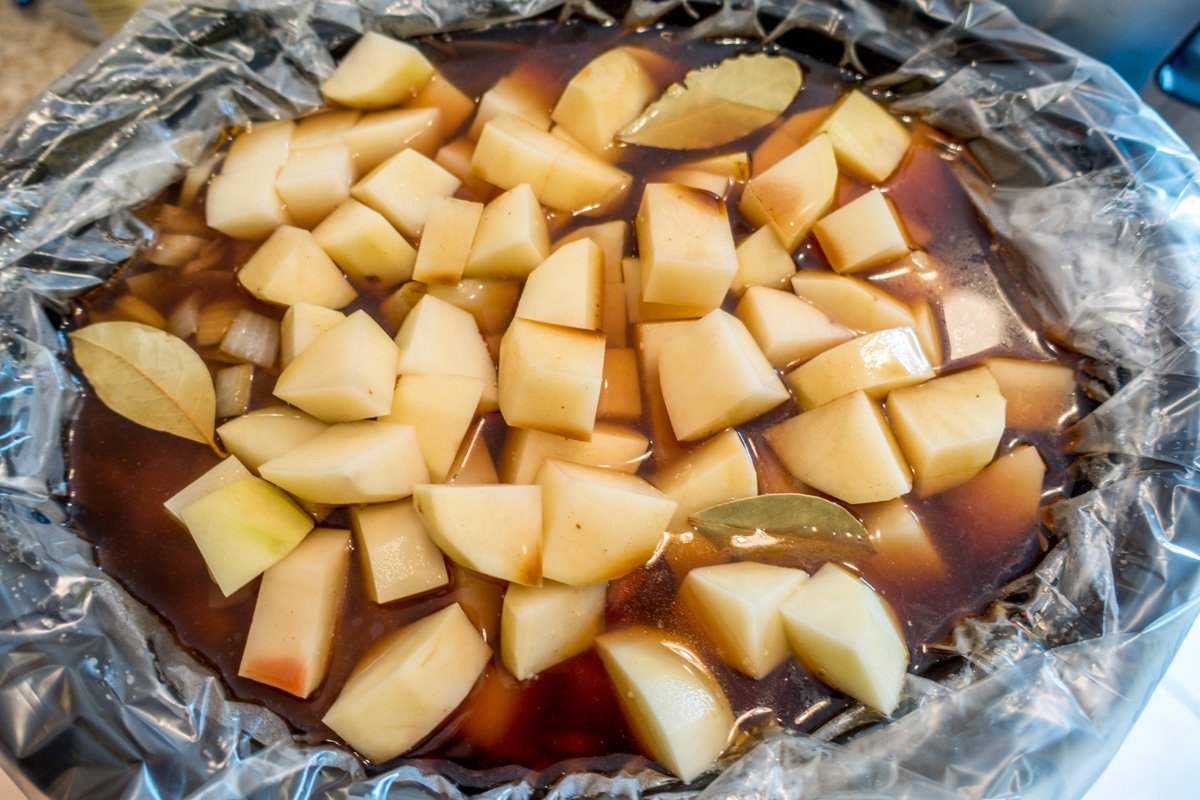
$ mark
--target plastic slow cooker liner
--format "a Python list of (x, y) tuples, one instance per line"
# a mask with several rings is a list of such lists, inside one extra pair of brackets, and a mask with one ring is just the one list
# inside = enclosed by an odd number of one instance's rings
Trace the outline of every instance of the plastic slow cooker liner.
[[(6, 766), (25, 784), (62, 797), (447, 797), (685, 796), (718, 797), (1072, 797), (1084, 793), (1118, 747), (1200, 608), (1199, 394), (1200, 166), (1184, 144), (1111, 70), (1024, 25), (991, 0), (840, 0), (787, 2), (728, 0), (720, 8), (641, 0), (610, 15), (590, 2), (418, 0), (379, 1), (155, 3), (17, 117), (0, 139), (0, 748)], [(80, 380), (65, 368), (62, 318), (74, 297), (99, 283), (147, 243), (151, 233), (129, 210), (161, 191), (209, 152), (227, 127), (305, 113), (322, 105), (317, 85), (360, 32), (373, 28), (404, 37), (547, 14), (644, 24), (670, 13), (689, 21), (696, 35), (751, 35), (807, 46), (897, 93), (893, 107), (959, 137), (995, 180), (995, 188), (963, 175), (978, 210), (1014, 257), (1009, 261), (1047, 331), (1084, 355), (1085, 389), (1101, 405), (1076, 427), (1077, 489), (1047, 512), (1060, 540), (1033, 572), (1013, 582), (985, 615), (966, 621), (934, 649), (953, 658), (938, 683), (910, 675), (896, 720), (880, 726), (853, 708), (810, 736), (775, 730), (722, 760), (723, 772), (705, 788), (688, 790), (641, 758), (615, 759), (607, 772), (581, 773), (569, 763), (535, 774), (517, 767), (478, 773), (445, 762), (409, 761), (374, 775), (343, 747), (297, 745), (284, 721), (257, 705), (230, 701), (221, 680), (186, 653), (159, 619), (96, 567), (90, 548), (69, 529), (64, 451)]]

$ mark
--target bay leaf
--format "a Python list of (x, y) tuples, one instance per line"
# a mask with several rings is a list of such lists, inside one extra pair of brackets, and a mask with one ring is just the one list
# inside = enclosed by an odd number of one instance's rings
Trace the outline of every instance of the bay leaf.
[(669, 149), (700, 149), (721, 145), (746, 135), (772, 122), (789, 106), (803, 84), (803, 74), (798, 64), (788, 57), (758, 53), (742, 55), (723, 61), (716, 65), (688, 72), (681, 83), (673, 84), (633, 122), (617, 134), (623, 142)]
[(220, 453), (214, 438), (215, 412), (215, 392), (209, 371), (201, 357), (183, 340), (156, 328), (136, 322), (114, 321), (89, 325), (69, 333), (76, 360), (101, 401), (113, 411), (142, 426), (210, 445)]
[(866, 557), (874, 552), (869, 533), (857, 519), (840, 505), (816, 496), (797, 493), (780, 493), (744, 498), (715, 505), (690, 515), (689, 521), (699, 532), (723, 547), (755, 551), (760, 554), (807, 563), (839, 557)]

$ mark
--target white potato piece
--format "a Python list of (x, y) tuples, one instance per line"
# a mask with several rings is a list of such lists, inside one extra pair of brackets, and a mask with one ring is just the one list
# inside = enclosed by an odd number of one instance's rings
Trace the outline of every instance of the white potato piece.
[(412, 276), (416, 280), (432, 283), (456, 284), (462, 279), (471, 249), (472, 243), (484, 209), (483, 204), (451, 197), (437, 199), (430, 209), (417, 254)]
[(347, 199), (319, 223), (313, 230), (315, 240), (337, 265), (354, 280), (365, 282), (375, 281), (387, 289), (412, 278), (417, 253), (410, 243), (378, 212), (353, 199)]
[(362, 109), (373, 109), (399, 104), (420, 90), (433, 74), (434, 68), (417, 47), (374, 32), (367, 32), (354, 45), (328, 78), (321, 85), (321, 91), (326, 98), (342, 105)]
[(1074, 410), (1076, 385), (1074, 371), (1070, 366), (1053, 362), (1041, 362), (1018, 358), (995, 357), (986, 359), (983, 363), (993, 375), (1006, 401), (1005, 423), (1007, 427), (1028, 430), (1055, 430), (1061, 428)]
[(918, 574), (928, 576), (946, 572), (946, 567), (941, 555), (921, 520), (903, 499), (898, 498), (893, 500), (863, 505), (857, 509), (875, 550), (873, 558), (883, 562), (891, 568), (903, 571), (905, 575)]
[(425, 294), (408, 315), (395, 338), (400, 353), (397, 368), (400, 375), (422, 374), (458, 375), (478, 378), (483, 381), (483, 390), (479, 410), (482, 414), (498, 409), (497, 371), (472, 314), (430, 294)]
[(349, 189), (354, 177), (354, 170), (349, 151), (343, 142), (318, 146), (309, 146), (292, 150), (287, 161), (280, 170), (275, 182), (276, 189), (294, 223), (302, 227), (314, 227), (349, 197)]
[(481, 96), (468, 136), (479, 141), (482, 136), (487, 124), (498, 118), (509, 116), (515, 116), (536, 129), (545, 132), (549, 129), (551, 122), (549, 105), (520, 75), (509, 75), (501, 78)]
[(738, 269), (731, 282), (731, 292), (740, 297), (750, 286), (762, 286), (779, 289), (785, 288), (796, 271), (796, 265), (770, 226), (759, 229), (736, 243), (735, 253), (738, 263)]
[(587, 439), (591, 437), (595, 422), (602, 379), (605, 346), (603, 334), (515, 318), (500, 343), (499, 386), (499, 406), (506, 422), (511, 426), (537, 429), (574, 438)]
[(409, 238), (416, 239), (420, 237), (430, 210), (437, 199), (453, 195), (461, 184), (460, 180), (414, 149), (406, 149), (382, 162), (351, 187), (351, 196), (383, 215), (396, 229)]
[(635, 119), (658, 94), (658, 88), (649, 73), (629, 52), (622, 48), (613, 48), (594, 58), (571, 78), (551, 113), (551, 119), (567, 130), (575, 139), (594, 153), (601, 154), (612, 146), (615, 134)]
[(440, 144), (441, 110), (433, 108), (412, 109), (395, 109), (364, 114), (355, 126), (345, 133), (344, 140), (352, 158), (356, 174), (365, 175), (383, 162), (406, 149), (411, 149), (431, 158)]
[(535, 195), (541, 198), (557, 158), (571, 148), (569, 144), (517, 115), (503, 114), (489, 121), (482, 127), (471, 160), (471, 171), (478, 177), (503, 189), (510, 189), (523, 184), (530, 185)]
[(936, 369), (942, 365), (944, 358), (941, 329), (932, 306), (927, 300), (922, 299), (914, 303), (912, 308), (914, 319), (914, 330), (931, 365)]
[(883, 599), (862, 580), (839, 565), (828, 563), (800, 585), (782, 608), (784, 626), (793, 652), (816, 677), (884, 715), (890, 715), (898, 705), (908, 663), (908, 649), (892, 612)]
[(482, 278), (465, 278), (454, 284), (431, 284), (426, 287), (426, 293), (471, 313), (475, 318), (480, 331), (488, 336), (504, 332), (514, 315), (521, 291), (521, 285), (517, 280)]
[(490, 576), (528, 586), (539, 586), (542, 581), (542, 489), (534, 485), (444, 485), (422, 484), (414, 489), (414, 504), (432, 540), (450, 559), (465, 567)]
[(290, 140), (289, 151), (313, 147), (321, 147), (334, 144), (345, 144), (345, 134), (353, 128), (363, 115), (358, 110), (334, 110), (322, 112), (297, 120)]
[(895, 328), (862, 335), (824, 351), (785, 375), (800, 408), (811, 409), (855, 391), (864, 390), (872, 399), (880, 399), (894, 389), (921, 383), (933, 377), (933, 371), (912, 328)]
[(685, 783), (692, 781), (710, 768), (725, 749), (734, 726), (734, 719), (729, 703), (718, 683), (683, 643), (667, 638), (662, 632), (645, 628), (628, 628), (597, 637), (596, 646), (612, 681), (624, 716), (645, 751)]
[(628, 223), (621, 218), (600, 223), (582, 226), (563, 236), (554, 246), (555, 251), (581, 239), (590, 239), (600, 248), (603, 258), (604, 282), (622, 282), (621, 261), (625, 253), (626, 241), (628, 237)]
[(889, 200), (876, 188), (816, 221), (811, 229), (835, 272), (840, 274), (862, 272), (898, 259), (909, 252), (908, 242)]
[(429, 536), (410, 498), (393, 502), (350, 507), (349, 513), (367, 591), (372, 601), (381, 604), (421, 594), (449, 584), (449, 577), (443, 555)]
[(285, 120), (257, 124), (234, 138), (224, 159), (222, 166), (222, 174), (231, 174), (258, 170), (266, 168), (280, 168), (287, 160), (296, 125), (293, 121)]
[(556, 158), (547, 177), (546, 183), (538, 199), (548, 207), (558, 211), (590, 215), (607, 214), (624, 200), (632, 183), (632, 176), (580, 147), (571, 146)]
[(250, 470), (257, 470), (260, 465), (305, 442), (328, 428), (328, 424), (296, 408), (280, 405), (257, 409), (223, 424), (216, 429), (223, 446)]
[(636, 351), (631, 348), (610, 348), (605, 351), (603, 379), (597, 412), (598, 419), (605, 419), (635, 422), (641, 420), (643, 408), (636, 356)]
[(540, 588), (510, 584), (504, 595), (500, 632), (501, 661), (517, 680), (523, 681), (590, 648), (596, 636), (602, 633), (607, 584), (603, 583), (584, 586), (568, 586), (547, 581)]
[(680, 305), (665, 303), (655, 303), (644, 301), (642, 294), (642, 267), (640, 259), (633, 257), (625, 257), (621, 262), (624, 289), (626, 294), (626, 316), (629, 322), (636, 323), (677, 320), (693, 320), (702, 317), (713, 309), (704, 306)]
[(474, 99), (464, 93), (440, 72), (436, 70), (422, 89), (404, 104), (406, 109), (420, 109), (437, 111), (440, 118), (438, 128), (441, 139), (453, 134), (476, 112), (476, 104)]
[(259, 471), (263, 477), (299, 498), (316, 503), (339, 505), (393, 501), (411, 495), (414, 485), (426, 483), (429, 478), (414, 429), (410, 426), (367, 420), (336, 424), (296, 447), (260, 466)]
[(302, 302), (290, 305), (280, 322), (280, 366), (286, 368), (297, 355), (322, 334), (345, 319), (345, 314), (337, 310)]
[(600, 327), (602, 306), (603, 256), (601, 249), (591, 240), (585, 238), (557, 249), (529, 273), (515, 312), (516, 317), (557, 325), (595, 331)]
[(364, 757), (378, 764), (408, 751), (433, 731), (467, 696), (489, 662), (492, 652), (457, 602), (402, 629), (367, 652), (321, 721)]
[(418, 439), (431, 479), (435, 482), (445, 481), (477, 410), (483, 391), (483, 381), (476, 377), (410, 374), (403, 376), (396, 382), (390, 412), (380, 417), (380, 421), (412, 425), (416, 430)]
[(838, 170), (830, 137), (819, 135), (748, 182), (738, 207), (756, 227), (770, 226), (787, 252), (794, 252), (817, 220), (823, 217), (833, 205), (837, 188)]
[(898, 327), (914, 327), (916, 323), (912, 309), (884, 290), (862, 279), (821, 270), (800, 270), (791, 279), (793, 291), (801, 298), (812, 304), (836, 323), (856, 331), (866, 333)]
[(254, 240), (267, 238), (278, 228), (291, 224), (291, 219), (275, 187), (275, 181), (279, 171), (278, 166), (266, 166), (259, 168), (248, 168), (233, 172), (225, 172), (213, 178), (208, 187), (205, 202), (206, 224), (210, 227), (235, 238)]
[(488, 278), (524, 277), (545, 260), (549, 252), (549, 235), (545, 215), (529, 184), (520, 184), (492, 200), (484, 207), (477, 226), (464, 272), (467, 277)]
[(163, 504), (164, 508), (174, 521), (181, 525), (185, 525), (180, 513), (185, 506), (211, 492), (246, 477), (251, 477), (252, 473), (236, 455), (230, 455), (177, 492)]
[(845, 95), (835, 104), (828, 117), (820, 124), (818, 131), (829, 135), (839, 167), (868, 183), (882, 183), (893, 173), (905, 156), (911, 143), (911, 135), (904, 125), (879, 104), (858, 90), (853, 90)]
[(330, 308), (340, 308), (351, 302), (357, 294), (337, 265), (332, 261), (309, 231), (286, 225), (276, 229), (237, 272), (238, 280), (252, 295), (265, 302), (286, 306), (301, 302), (305, 302)]
[(715, 646), (725, 662), (752, 678), (760, 680), (784, 662), (790, 653), (784, 630), (781, 609), (783, 604), (809, 576), (802, 570), (746, 561), (696, 568), (689, 572), (681, 585), (680, 596), (698, 618), (705, 633)]
[(688, 518), (692, 514), (717, 503), (758, 495), (758, 482), (756, 469), (744, 442), (734, 429), (723, 431), (681, 457), (657, 469), (650, 481), (665, 494), (678, 502), (677, 509), (670, 523), (670, 531), (685, 531), (690, 529)]
[(645, 187), (636, 222), (641, 268), (642, 299), (650, 302), (715, 308), (721, 304), (738, 269), (738, 264), (730, 226), (724, 203), (702, 191), (677, 185), (652, 183)]
[(636, 472), (647, 456), (649, 440), (635, 428), (608, 423), (597, 422), (590, 440), (584, 441), (531, 429), (509, 428), (502, 453), (499, 474), (504, 482), (514, 484), (532, 484), (544, 461), (551, 458), (569, 462), (606, 468), (630, 474)]
[(855, 335), (848, 328), (834, 323), (820, 311), (791, 292), (759, 286), (748, 287), (734, 313), (744, 324), (770, 363), (777, 368), (785, 368), (807, 360), (829, 349), (852, 339)]

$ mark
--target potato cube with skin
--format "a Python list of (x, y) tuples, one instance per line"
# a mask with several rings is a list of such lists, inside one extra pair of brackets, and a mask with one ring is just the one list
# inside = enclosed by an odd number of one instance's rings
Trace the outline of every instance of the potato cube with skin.
[(414, 504), (433, 541), (450, 559), (467, 568), (497, 578), (528, 586), (539, 586), (542, 581), (542, 489), (537, 485), (443, 485), (421, 484), (414, 490)]
[(556, 159), (571, 148), (569, 144), (519, 117), (511, 114), (498, 116), (483, 126), (472, 155), (471, 170), (478, 177), (503, 189), (510, 189), (522, 184), (528, 184), (539, 199), (544, 191)]
[(571, 78), (554, 108), (550, 117), (592, 152), (602, 153), (613, 145), (613, 136), (637, 117), (649, 103), (657, 97), (659, 90), (649, 73), (631, 54), (622, 48), (613, 48), (593, 59)]
[(311, 342), (280, 374), (274, 390), (274, 395), (326, 422), (346, 422), (380, 416), (390, 411), (397, 370), (398, 349), (391, 339), (365, 311), (359, 310), (339, 322)]
[(547, 578), (572, 585), (585, 585), (619, 578), (646, 562), (656, 551), (678, 504), (640, 477), (610, 470), (547, 459), (535, 479), (542, 489), (543, 573)]
[(321, 91), (326, 98), (342, 105), (362, 109), (380, 108), (398, 104), (409, 98), (424, 86), (434, 73), (434, 68), (417, 47), (374, 32), (367, 32), (356, 42), (331, 75), (321, 85)]
[(429, 477), (415, 431), (411, 426), (364, 420), (333, 425), (311, 439), (260, 466), (259, 471), (263, 477), (301, 499), (317, 503), (340, 505), (394, 501), (410, 495), (415, 485), (427, 482)]
[(443, 555), (430, 538), (410, 498), (393, 502), (352, 507), (349, 512), (357, 549), (360, 554), (365, 586), (372, 601), (381, 604), (422, 594), (449, 584), (449, 577)]
[(319, 245), (342, 270), (353, 279), (362, 282), (374, 281), (386, 289), (412, 279), (417, 252), (392, 226), (383, 215), (353, 199), (347, 199), (319, 223), (313, 230), (313, 235)]
[(292, 360), (319, 336), (345, 319), (345, 314), (337, 310), (306, 303), (297, 303), (288, 307), (280, 323), (280, 362), (282, 367), (288, 366)]
[(622, 712), (643, 749), (685, 783), (691, 782), (710, 768), (725, 749), (735, 724), (733, 715), (724, 693), (713, 676), (701, 667), (699, 658), (692, 654), (684, 643), (670, 639), (661, 631), (634, 626), (597, 637), (596, 647), (615, 688)]
[(862, 390), (874, 399), (879, 399), (894, 389), (921, 383), (933, 377), (933, 372), (912, 328), (896, 328), (863, 335), (827, 350), (811, 359), (785, 376), (801, 408), (811, 409), (855, 391)]
[(332, 261), (309, 231), (291, 226), (284, 226), (277, 228), (237, 272), (238, 280), (252, 295), (265, 302), (286, 306), (301, 302), (305, 302), (330, 308), (340, 308), (351, 302), (357, 294), (337, 265)]
[(223, 445), (250, 470), (257, 470), (260, 465), (307, 441), (325, 430), (328, 425), (298, 409), (281, 405), (257, 409), (223, 424), (216, 429)]
[(321, 147), (334, 144), (345, 144), (345, 134), (353, 128), (362, 116), (358, 110), (335, 110), (323, 112), (298, 120), (290, 140), (290, 151), (312, 147)]
[(462, 278), (477, 228), (484, 208), (482, 204), (450, 197), (437, 199), (431, 207), (417, 254), (412, 277), (416, 280), (432, 283), (458, 283)]
[(583, 239), (590, 239), (601, 249), (605, 282), (622, 282), (621, 260), (624, 256), (628, 231), (628, 223), (624, 220), (618, 219), (601, 223), (579, 227), (561, 238), (553, 247), (556, 251), (573, 242)]
[(587, 439), (592, 435), (603, 376), (604, 346), (603, 334), (515, 318), (503, 338), (500, 347), (499, 383), (499, 406), (506, 422), (511, 426), (537, 429), (574, 438)]
[(433, 481), (441, 482), (446, 479), (479, 404), (483, 389), (483, 381), (476, 377), (441, 375), (405, 375), (396, 382), (390, 413), (380, 417), (380, 421), (412, 425), (416, 431), (421, 450)]
[(696, 616), (705, 634), (714, 644), (724, 661), (751, 678), (762, 679), (780, 665), (790, 653), (783, 626), (781, 606), (809, 576), (802, 570), (746, 561), (708, 566), (691, 570), (683, 580), (679, 594), (687, 606)]
[(925, 575), (945, 573), (946, 567), (942, 558), (923, 523), (903, 499), (898, 499), (861, 506), (858, 510), (875, 550), (872, 560), (881, 562), (904, 575), (915, 573)]
[(471, 247), (464, 274), (470, 277), (524, 277), (545, 260), (549, 252), (549, 236), (545, 215), (529, 184), (520, 184), (494, 199), (485, 206), (479, 221)]
[(397, 370), (400, 375), (418, 374), (457, 375), (480, 378), (483, 382), (483, 390), (479, 410), (482, 414), (498, 409), (497, 371), (474, 317), (470, 313), (427, 293), (416, 305), (406, 318), (395, 338), (400, 353)]
[(515, 312), (516, 317), (552, 324), (588, 330), (597, 330), (601, 323), (603, 276), (603, 257), (600, 248), (589, 239), (583, 239), (556, 250), (529, 274)]
[(808, 580), (802, 583), (783, 606), (782, 614), (787, 637), (794, 653), (816, 677), (884, 715), (892, 714), (898, 704), (908, 664), (908, 648), (893, 613), (886, 603), (869, 585), (839, 565), (827, 563)]
[(785, 467), (800, 480), (825, 493), (851, 504), (879, 502), (896, 498), (912, 490), (912, 474), (901, 450), (878, 405), (862, 391), (856, 391), (770, 427), (765, 434), (766, 440)]
[(649, 440), (635, 428), (598, 422), (589, 441), (582, 441), (531, 429), (508, 428), (501, 457), (500, 476), (505, 483), (520, 484), (532, 484), (543, 463), (551, 458), (569, 462), (606, 468), (631, 474), (636, 472), (647, 456)]
[(355, 126), (345, 133), (344, 140), (352, 159), (356, 175), (365, 175), (388, 159), (407, 149), (412, 149), (425, 156), (432, 157), (440, 143), (441, 111), (433, 108), (395, 109), (364, 114)]
[(279, 169), (287, 160), (296, 126), (294, 122), (287, 120), (259, 124), (235, 137), (231, 143), (222, 165), (222, 175), (271, 168)]
[(322, 528), (313, 531), (284, 558), (265, 571), (259, 590), (238, 673), (242, 677), (272, 686), (300, 698), (307, 698), (325, 678), (348, 567), (350, 537), (348, 531)]
[(177, 492), (163, 504), (164, 508), (174, 521), (181, 525), (185, 524), (180, 514), (182, 508), (203, 496), (217, 489), (246, 477), (252, 477), (251, 473), (238, 457), (230, 455)]
[(313, 520), (280, 489), (257, 477), (246, 476), (208, 491), (180, 508), (179, 517), (198, 547), (210, 574), (224, 595), (228, 597), (292, 551), (314, 527)]
[(791, 278), (792, 289), (798, 296), (815, 306), (834, 322), (856, 331), (870, 333), (891, 328), (914, 327), (916, 323), (912, 309), (884, 290), (862, 279), (820, 270), (801, 270)]
[(1052, 362), (1040, 362), (1017, 358), (993, 357), (984, 360), (984, 364), (995, 378), (1006, 401), (1006, 427), (1029, 430), (1054, 430), (1060, 428), (1075, 410), (1075, 375), (1072, 367)]
[(731, 500), (759, 495), (756, 468), (744, 442), (735, 430), (729, 429), (718, 434), (681, 457), (657, 469), (651, 478), (651, 482), (664, 493), (679, 503), (670, 524), (670, 530), (675, 532), (690, 530), (689, 515), (710, 506)]
[(608, 348), (605, 352), (603, 378), (597, 414), (599, 419), (612, 419), (626, 421), (639, 421), (642, 415), (641, 391), (635, 351), (631, 348)]
[(831, 321), (823, 313), (790, 292), (758, 286), (749, 287), (736, 309), (736, 315), (744, 324), (772, 365), (781, 369), (808, 360), (820, 353), (854, 338), (854, 334), (848, 329)]
[(453, 195), (461, 184), (459, 180), (427, 157), (412, 149), (406, 149), (384, 161), (350, 188), (353, 197), (381, 214), (398, 230), (406, 236), (415, 239), (420, 237), (430, 210), (436, 199)]
[(820, 135), (748, 182), (739, 205), (743, 214), (757, 227), (770, 226), (787, 252), (794, 252), (816, 221), (824, 216), (832, 206), (836, 195), (838, 170), (829, 136)]
[(699, 190), (668, 184), (649, 184), (645, 188), (636, 223), (641, 266), (642, 299), (652, 302), (715, 308), (721, 304), (737, 271), (738, 265), (730, 227), (724, 203)]
[(383, 763), (409, 750), (432, 732), (467, 696), (491, 659), (491, 650), (457, 602), (401, 629), (369, 651), (356, 667), (321, 721), (371, 762)]
[(258, 168), (251, 168), (221, 174), (213, 178), (208, 188), (205, 203), (206, 222), (208, 226), (234, 238), (255, 240), (269, 237), (277, 228), (291, 224), (291, 219), (275, 187), (275, 181), (280, 169), (274, 165)]
[(751, 286), (762, 286), (779, 289), (787, 288), (789, 281), (796, 272), (796, 266), (787, 250), (785, 250), (778, 237), (770, 227), (764, 227), (744, 238), (736, 245), (735, 252), (738, 263), (738, 269), (731, 283), (731, 290), (739, 297)]
[(280, 170), (275, 182), (276, 189), (294, 223), (302, 227), (313, 227), (349, 197), (349, 189), (354, 176), (352, 162), (347, 147), (341, 143), (292, 149), (287, 161)]
[(935, 378), (918, 386), (896, 389), (888, 395), (886, 405), (892, 428), (915, 474), (915, 490), (920, 497), (930, 496), (967, 481), (992, 461), (1005, 428), (1005, 400), (991, 372), (984, 366)]
[(811, 228), (833, 270), (839, 274), (865, 271), (898, 259), (908, 253), (908, 243), (895, 212), (890, 203), (878, 189), (874, 189), (817, 221)]
[(681, 441), (692, 441), (703, 438), (727, 427), (749, 421), (790, 399), (786, 389), (744, 325), (735, 317), (717, 309), (685, 328), (662, 345), (659, 355), (659, 375), (662, 394), (675, 436)]
[(840, 99), (818, 129), (829, 136), (840, 168), (868, 183), (881, 183), (893, 173), (908, 151), (911, 141), (911, 135), (904, 125), (879, 104), (858, 90), (847, 93)]
[(465, 94), (441, 73), (436, 70), (423, 88), (413, 97), (404, 104), (407, 109), (427, 109), (437, 111), (440, 118), (439, 131), (442, 139), (456, 132), (477, 109), (474, 99)]
[(500, 631), (502, 664), (520, 681), (528, 680), (542, 671), (589, 649), (597, 635), (603, 631), (607, 583), (582, 586), (568, 586), (547, 581), (541, 587), (509, 586), (504, 597)]

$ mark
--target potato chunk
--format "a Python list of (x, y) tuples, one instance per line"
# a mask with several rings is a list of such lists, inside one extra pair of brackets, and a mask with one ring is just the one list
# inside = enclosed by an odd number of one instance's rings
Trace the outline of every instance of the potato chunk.
[(319, 223), (313, 230), (315, 240), (337, 265), (352, 278), (359, 281), (378, 281), (383, 288), (395, 286), (411, 278), (417, 254), (413, 247), (392, 226), (381, 214), (354, 199), (347, 199)]
[(394, 227), (406, 236), (415, 240), (421, 236), (426, 220), (435, 200), (452, 195), (461, 185), (460, 180), (416, 150), (406, 149), (380, 164), (351, 188), (351, 196), (383, 215)]
[(177, 492), (163, 504), (166, 511), (177, 524), (185, 525), (180, 513), (183, 507), (217, 489), (252, 475), (250, 471), (236, 455), (230, 455)]
[(923, 523), (903, 499), (895, 499), (889, 501), (861, 506), (858, 510), (875, 549), (873, 559), (883, 562), (887, 567), (904, 575), (914, 574), (928, 576), (946, 572), (946, 567), (942, 558)]
[(623, 48), (613, 48), (594, 58), (570, 79), (552, 112), (551, 118), (566, 129), (574, 138), (594, 153), (601, 154), (612, 146), (614, 135), (636, 118), (658, 93), (658, 87), (643, 66)]
[(911, 142), (911, 135), (901, 122), (892, 116), (879, 104), (858, 90), (847, 93), (837, 102), (827, 118), (820, 125), (817, 131), (827, 133), (832, 143), (839, 167), (868, 183), (881, 183), (893, 173), (906, 154)]
[(853, 330), (866, 333), (892, 328), (916, 326), (913, 311), (905, 304), (884, 290), (864, 280), (844, 275), (838, 275), (822, 270), (800, 270), (791, 279), (793, 291), (800, 297), (815, 306), (833, 321)]
[(602, 334), (515, 318), (501, 341), (499, 375), (499, 405), (506, 422), (512, 426), (536, 429), (580, 439), (590, 439), (594, 427), (603, 374), (604, 338)]
[(336, 309), (345, 306), (355, 298), (357, 294), (341, 271), (325, 252), (309, 231), (285, 225), (275, 230), (238, 271), (238, 280), (252, 295), (266, 302), (286, 306), (301, 302), (305, 302)]
[(321, 90), (326, 98), (342, 105), (362, 109), (374, 109), (398, 104), (411, 96), (424, 86), (434, 72), (433, 66), (415, 46), (374, 32), (367, 32), (355, 44), (330, 76), (321, 85)]
[(933, 372), (912, 328), (896, 328), (863, 335), (821, 353), (786, 375), (798, 403), (803, 409), (811, 409), (854, 391), (863, 390), (874, 399), (880, 399), (893, 389), (920, 383), (933, 377)]
[(328, 424), (296, 408), (279, 405), (255, 410), (227, 422), (217, 428), (217, 433), (225, 447), (250, 469), (255, 470), (262, 464), (310, 439), (326, 429)]
[(454, 562), (483, 574), (529, 586), (541, 585), (542, 578), (542, 489), (538, 486), (487, 485), (443, 485), (421, 484), (414, 491), (415, 507), (435, 544)]
[(475, 377), (410, 374), (399, 378), (396, 383), (390, 411), (387, 415), (380, 417), (380, 421), (412, 425), (417, 432), (418, 440), (432, 480), (436, 482), (445, 481), (476, 411), (483, 392), (483, 381)]
[(832, 206), (836, 195), (838, 172), (830, 137), (818, 134), (814, 139), (748, 182), (738, 207), (757, 227), (770, 226), (788, 253), (795, 251), (816, 221), (825, 215)]
[(890, 203), (879, 190), (875, 189), (843, 206), (817, 221), (813, 226), (813, 232), (834, 271), (840, 274), (862, 272), (898, 259), (908, 253), (908, 243), (895, 212)]
[(344, 143), (333, 143), (320, 146), (311, 146), (298, 149), (293, 148), (275, 181), (276, 189), (294, 223), (302, 227), (312, 227), (322, 220), (349, 196), (349, 190), (353, 177), (353, 166), (349, 152)]
[(753, 461), (739, 434), (731, 428), (718, 434), (683, 456), (656, 470), (650, 482), (679, 504), (670, 524), (670, 531), (685, 531), (691, 529), (688, 519), (691, 514), (715, 504), (758, 494), (758, 479)]
[(481, 203), (450, 197), (436, 199), (430, 210), (417, 255), (412, 277), (416, 280), (434, 283), (456, 284), (461, 280), (466, 267), (472, 244), (484, 207)]
[(406, 318), (395, 338), (400, 354), (397, 369), (400, 375), (419, 374), (459, 375), (478, 378), (483, 381), (483, 393), (480, 400), (480, 413), (486, 413), (497, 409), (497, 377), (496, 368), (472, 314), (428, 293), (419, 301)]
[(752, 286), (746, 292), (736, 308), (736, 315), (743, 323), (772, 365), (781, 368), (805, 361), (833, 347), (853, 339), (853, 333), (848, 329), (833, 322), (821, 312), (792, 293), (760, 286)]
[(547, 581), (542, 587), (528, 587), (511, 584), (505, 592), (501, 622), (501, 661), (517, 680), (528, 680), (544, 670), (589, 649), (597, 635), (602, 632), (607, 584), (567, 586)]
[(595, 425), (591, 440), (584, 441), (530, 429), (509, 428), (501, 457), (500, 476), (505, 483), (532, 484), (543, 463), (551, 458), (569, 462), (607, 468), (621, 472), (634, 473), (645, 459), (649, 442), (646, 437), (634, 428), (600, 422)]
[(290, 305), (280, 322), (280, 366), (285, 369), (294, 358), (322, 334), (345, 319), (346, 315), (337, 310), (302, 302)]
[(491, 201), (484, 207), (476, 229), (464, 273), (468, 277), (485, 278), (524, 277), (545, 260), (549, 252), (549, 236), (545, 215), (529, 184), (520, 184)]
[(1073, 410), (1075, 387), (1075, 376), (1072, 367), (1050, 362), (1040, 362), (1013, 358), (995, 357), (985, 359), (984, 364), (995, 378), (1006, 401), (1006, 427), (1019, 429), (1052, 430), (1060, 428)]
[(443, 555), (430, 538), (411, 500), (407, 498), (396, 502), (351, 507), (349, 513), (356, 540), (356, 549), (360, 553), (365, 586), (372, 601), (382, 604), (424, 593), (448, 584), (449, 578)]
[(730, 226), (724, 203), (699, 190), (672, 184), (650, 184), (645, 187), (636, 222), (642, 280), (642, 298), (650, 302), (715, 308), (721, 304), (738, 269), (738, 264)]
[(738, 265), (738, 269), (731, 283), (731, 290), (739, 297), (751, 286), (763, 286), (780, 289), (787, 288), (789, 281), (796, 272), (796, 265), (771, 228), (767, 227), (758, 230), (738, 242), (735, 249)]
[(232, 237), (251, 240), (264, 239), (277, 229), (292, 222), (275, 187), (275, 181), (279, 171), (277, 165), (231, 171), (227, 170), (213, 178), (207, 191), (205, 203), (206, 222), (208, 226)]
[(587, 330), (599, 329), (602, 304), (603, 254), (598, 246), (589, 239), (583, 239), (557, 249), (529, 274), (515, 313), (520, 318)]
[(440, 142), (441, 111), (431, 108), (414, 109), (397, 109), (364, 114), (353, 128), (346, 132), (344, 139), (352, 158), (357, 175), (365, 175), (392, 156), (410, 148), (428, 157), (432, 157)]

